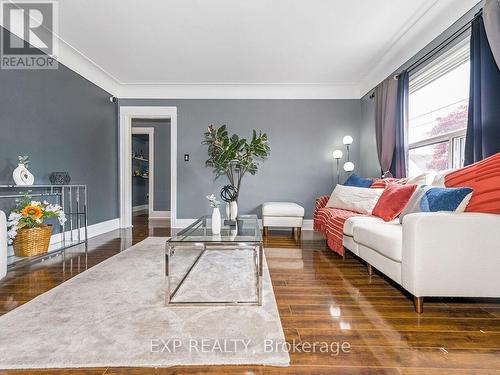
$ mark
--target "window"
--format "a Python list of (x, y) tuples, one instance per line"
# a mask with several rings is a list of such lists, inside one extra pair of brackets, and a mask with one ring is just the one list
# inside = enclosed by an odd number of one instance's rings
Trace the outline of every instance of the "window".
[(410, 80), (409, 111), (409, 127), (408, 131), (409, 145), (409, 175), (413, 176), (430, 171), (436, 171), (463, 166), (464, 146), (468, 112), (470, 59), (469, 54), (469, 39), (467, 39), (423, 69), (411, 75)]

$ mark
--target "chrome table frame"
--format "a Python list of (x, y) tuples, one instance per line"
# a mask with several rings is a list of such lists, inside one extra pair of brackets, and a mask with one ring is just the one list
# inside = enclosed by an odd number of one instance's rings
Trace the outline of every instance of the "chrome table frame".
[[(165, 250), (165, 267), (166, 287), (165, 304), (170, 307), (177, 306), (262, 306), (263, 259), (263, 244), (262, 240), (245, 242), (235, 241), (234, 243), (226, 241), (216, 242), (207, 241), (193, 242), (175, 241), (167, 240)], [(233, 251), (238, 250), (253, 250), (253, 261), (255, 269), (255, 288), (257, 299), (252, 301), (181, 301), (175, 302), (173, 299), (185, 281), (207, 251), (213, 250)], [(202, 250), (176, 287), (172, 289), (171, 271), (170, 267), (172, 258), (176, 251), (182, 249), (182, 247), (187, 247), (192, 249), (194, 247), (202, 247)]]

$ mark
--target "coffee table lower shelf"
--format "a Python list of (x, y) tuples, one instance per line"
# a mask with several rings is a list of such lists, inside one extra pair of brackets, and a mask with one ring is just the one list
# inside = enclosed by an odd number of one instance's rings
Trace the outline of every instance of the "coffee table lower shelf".
[[(171, 307), (182, 306), (186, 307), (193, 306), (202, 306), (206, 307), (219, 306), (262, 306), (262, 290), (263, 268), (263, 243), (229, 243), (225, 242), (193, 243), (177, 242), (167, 241), (165, 251), (165, 267), (166, 287), (165, 302), (166, 306)], [(191, 273), (196, 267), (202, 257), (208, 252), (214, 250), (222, 250), (226, 251), (241, 250), (253, 250), (253, 261), (255, 268), (255, 290), (257, 299), (253, 301), (174, 301), (175, 296)], [(176, 251), (183, 247), (204, 247), (175, 288), (172, 287), (172, 277), (171, 268), (172, 258)]]

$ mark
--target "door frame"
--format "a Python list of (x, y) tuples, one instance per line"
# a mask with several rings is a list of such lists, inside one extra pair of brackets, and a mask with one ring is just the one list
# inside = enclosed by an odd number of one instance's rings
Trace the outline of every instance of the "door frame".
[(154, 127), (132, 127), (131, 130), (132, 135), (139, 134), (145, 134), (149, 136), (148, 143), (148, 167), (149, 171), (148, 186), (148, 214), (149, 218), (155, 217), (154, 204)]
[(133, 119), (170, 119), (171, 151), (171, 168), (170, 173), (171, 195), (170, 199), (171, 227), (176, 227), (177, 223), (177, 107), (147, 106), (119, 106), (119, 146), (120, 196), (120, 228), (128, 228), (132, 226), (132, 193), (131, 189), (132, 185), (132, 122)]

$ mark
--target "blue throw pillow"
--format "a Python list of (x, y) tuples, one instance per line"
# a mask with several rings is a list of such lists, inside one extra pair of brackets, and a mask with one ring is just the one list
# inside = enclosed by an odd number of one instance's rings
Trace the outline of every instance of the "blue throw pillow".
[(357, 175), (357, 174), (353, 174), (344, 182), (343, 186), (352, 186), (356, 187), (369, 188), (373, 184), (373, 180), (369, 178), (363, 178)]
[(470, 188), (442, 188), (422, 185), (418, 187), (400, 216), (400, 223), (402, 223), (404, 216), (412, 213), (423, 212), (431, 212), (448, 211), (453, 212), (457, 210), (464, 200), (470, 199), (469, 194), (474, 191)]
[(457, 209), (467, 195), (474, 191), (470, 188), (438, 188), (434, 187), (426, 191), (423, 198), (420, 203), (420, 207), (423, 212), (454, 211)]

